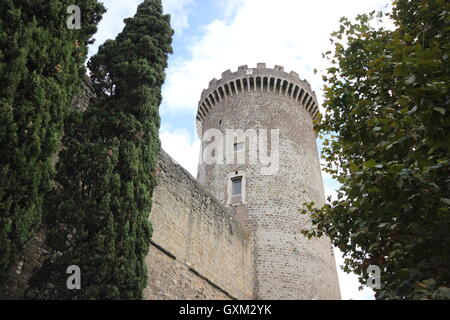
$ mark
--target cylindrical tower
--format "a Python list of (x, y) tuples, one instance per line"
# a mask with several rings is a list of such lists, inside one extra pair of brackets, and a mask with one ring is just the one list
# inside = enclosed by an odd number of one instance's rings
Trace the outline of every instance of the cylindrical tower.
[(299, 231), (312, 226), (309, 217), (298, 213), (303, 203), (313, 201), (320, 205), (324, 204), (324, 193), (313, 121), (319, 111), (316, 96), (306, 80), (301, 80), (296, 72), (286, 73), (280, 65), (271, 70), (263, 63), (258, 63), (257, 68), (239, 67), (237, 72), (225, 71), (220, 80), (213, 79), (206, 90), (202, 93), (197, 112), (197, 131), (203, 143), (197, 179), (231, 210), (235, 212), (237, 218), (249, 227), (253, 241), (254, 299), (340, 299), (340, 294), (335, 262), (330, 241), (326, 238), (308, 240)]

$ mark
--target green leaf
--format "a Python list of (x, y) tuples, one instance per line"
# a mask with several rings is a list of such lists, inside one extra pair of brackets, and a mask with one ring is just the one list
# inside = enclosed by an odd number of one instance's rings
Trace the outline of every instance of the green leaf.
[(450, 288), (446, 287), (440, 287), (438, 290), (438, 296), (443, 298), (448, 299), (450, 300)]
[(428, 280), (423, 280), (422, 283), (426, 285), (428, 287), (433, 287), (436, 283), (435, 279), (426, 279)]
[(402, 250), (398, 249), (395, 249), (397, 250), (392, 250), (394, 251), (390, 252), (389, 257), (393, 258), (393, 257), (401, 255), (403, 253)]
[(372, 159), (370, 159), (370, 160), (364, 163), (364, 167), (369, 169), (374, 168), (376, 164), (376, 160)]
[(359, 169), (359, 167), (354, 163), (350, 163), (349, 168), (351, 172), (357, 172)]
[(406, 79), (405, 82), (408, 85), (414, 84), (416, 80), (416, 79), (415, 75), (412, 75)]
[(444, 108), (438, 107), (434, 107), (436, 108), (432, 108), (436, 111), (439, 112), (443, 115), (445, 115), (446, 111)]
[(410, 115), (416, 112), (418, 108), (416, 107), (418, 106), (414, 106), (414, 107), (406, 113), (409, 115)]

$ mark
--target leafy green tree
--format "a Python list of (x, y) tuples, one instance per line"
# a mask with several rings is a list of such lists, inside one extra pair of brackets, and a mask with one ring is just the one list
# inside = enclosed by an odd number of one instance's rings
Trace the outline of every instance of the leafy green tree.
[(58, 148), (63, 129), (63, 123), (75, 94), (85, 73), (84, 63), (87, 55), (87, 46), (104, 11), (103, 7), (98, 1), (92, 0), (77, 1), (83, 9), (81, 17), (82, 21), (81, 29), (68, 29), (66, 22), (69, 16), (67, 9), (73, 1), (66, 0), (62, 1), (2, 0), (0, 6), (0, 176), (0, 284), (5, 281), (17, 255), (30, 238), (34, 230), (41, 223), (43, 196), (50, 189), (54, 174), (54, 158)]
[[(28, 295), (35, 298), (68, 299), (140, 299), (147, 280), (144, 260), (147, 253), (151, 234), (151, 227), (148, 220), (155, 181), (152, 172), (155, 168), (160, 146), (158, 131), (160, 124), (158, 109), (161, 101), (161, 87), (165, 78), (168, 56), (172, 51), (171, 45), (173, 32), (170, 26), (170, 16), (163, 15), (161, 0), (146, 0), (138, 7), (136, 15), (132, 18), (125, 19), (125, 27), (115, 40), (107, 40), (88, 64), (95, 94), (85, 112), (74, 112), (66, 123), (63, 141), (64, 146), (57, 169), (56, 187), (48, 201), (46, 223), (48, 232), (47, 243), (53, 254), (34, 275)], [(71, 265), (78, 265), (81, 269), (81, 290), (68, 290), (66, 268)]]
[(358, 16), (354, 23), (342, 17), (340, 30), (333, 34), (334, 52), (325, 53), (330, 65), (325, 76), (325, 114), (316, 124), (318, 132), (329, 137), (324, 142), (323, 157), (326, 161), (326, 169), (341, 185), (335, 200), (330, 199), (323, 208), (315, 208), (311, 202), (302, 213), (311, 215), (315, 230), (303, 230), (304, 234), (310, 237), (326, 234), (345, 255), (344, 271), (358, 274), (361, 284), (366, 284), (368, 265), (378, 265), (381, 269), (381, 289), (375, 290), (377, 299), (450, 299), (450, 113), (449, 106), (450, 54), (450, 2), (443, 0), (393, 1), (393, 12), (389, 14), (395, 25), (393, 31), (374, 27), (375, 13)]

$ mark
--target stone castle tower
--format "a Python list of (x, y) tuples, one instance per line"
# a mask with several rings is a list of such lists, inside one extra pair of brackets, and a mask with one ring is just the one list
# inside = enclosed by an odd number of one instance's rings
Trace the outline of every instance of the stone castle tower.
[(324, 193), (313, 122), (319, 111), (317, 99), (308, 82), (300, 79), (296, 72), (286, 73), (280, 65), (271, 70), (263, 63), (258, 63), (257, 68), (239, 67), (237, 72), (225, 71), (220, 80), (214, 79), (209, 83), (209, 88), (202, 93), (197, 112), (197, 130), (202, 142), (202, 148), (197, 180), (226, 206), (236, 219), (250, 230), (252, 242), (252, 291), (254, 299), (341, 299), (334, 257), (330, 241), (326, 238), (309, 240), (300, 234), (300, 230), (311, 227), (309, 217), (298, 214), (303, 203), (313, 201), (319, 205), (324, 203)]

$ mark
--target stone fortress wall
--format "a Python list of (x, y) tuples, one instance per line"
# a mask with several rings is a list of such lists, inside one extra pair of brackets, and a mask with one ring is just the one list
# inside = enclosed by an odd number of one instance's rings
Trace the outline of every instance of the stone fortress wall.
[(161, 150), (158, 163), (158, 185), (155, 190), (151, 216), (150, 218), (154, 232), (149, 253), (146, 260), (147, 264), (149, 283), (143, 294), (145, 299), (252, 299), (251, 248), (250, 233), (241, 224), (236, 221), (228, 210), (206, 190), (184, 169)]
[[(301, 80), (295, 72), (287, 73), (279, 66), (271, 69), (261, 62), (256, 68), (239, 67), (237, 72), (225, 71), (221, 80), (212, 79), (208, 89), (203, 91), (197, 112), (197, 129), (201, 138), (212, 130), (219, 130), (224, 137), (229, 129), (241, 129), (245, 133), (236, 135), (231, 143), (244, 143), (245, 163), (221, 164), (204, 162), (199, 164), (198, 181), (210, 190), (219, 201), (227, 205), (252, 233), (253, 251), (253, 296), (257, 299), (340, 299), (339, 285), (331, 243), (327, 238), (309, 240), (300, 234), (300, 230), (312, 227), (309, 217), (298, 214), (303, 203), (312, 201), (321, 206), (325, 199), (313, 122), (318, 112), (318, 105), (315, 94), (305, 80)], [(262, 174), (264, 166), (260, 161), (250, 164), (250, 153), (256, 150), (250, 142), (252, 138), (245, 130), (279, 130), (279, 148), (278, 171), (272, 174)], [(230, 179), (242, 179), (242, 200), (239, 204), (230, 202)], [(230, 141), (223, 141), (223, 149), (216, 154), (227, 154), (226, 145), (230, 145)], [(203, 151), (207, 149), (211, 142), (209, 138), (202, 142)], [(268, 135), (266, 140), (271, 141)]]

